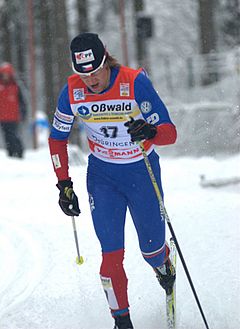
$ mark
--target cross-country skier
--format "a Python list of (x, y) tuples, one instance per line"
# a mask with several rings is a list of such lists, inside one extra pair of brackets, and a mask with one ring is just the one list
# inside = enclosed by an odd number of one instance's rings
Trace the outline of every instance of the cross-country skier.
[(58, 105), (55, 113), (49, 140), (50, 151), (54, 168), (58, 181), (57, 186), (60, 191), (59, 198), (59, 204), (64, 213), (69, 216), (78, 216), (80, 212), (77, 197), (73, 189), (73, 183), (69, 175), (67, 147), (68, 139), (75, 118), (80, 117), (86, 129), (90, 152), (87, 173), (87, 187), (89, 195), (89, 201), (94, 227), (102, 249), (102, 263), (100, 269), (100, 277), (115, 324), (114, 328), (125, 329), (133, 328), (130, 316), (127, 289), (128, 280), (123, 266), (124, 252), (124, 232), (126, 212), (128, 207), (137, 232), (141, 252), (144, 259), (154, 270), (162, 287), (167, 291), (172, 289), (175, 278), (175, 271), (168, 258), (169, 250), (165, 242), (165, 223), (160, 214), (159, 203), (144, 161), (138, 141), (143, 143), (159, 187), (163, 197), (160, 172), (159, 158), (154, 149), (154, 145), (162, 145), (173, 144), (176, 139), (176, 130), (174, 125), (171, 121), (167, 110), (143, 69), (134, 69), (120, 65), (115, 58), (111, 56), (96, 33), (82, 33), (73, 39), (70, 46), (74, 74), (69, 77), (59, 96)]

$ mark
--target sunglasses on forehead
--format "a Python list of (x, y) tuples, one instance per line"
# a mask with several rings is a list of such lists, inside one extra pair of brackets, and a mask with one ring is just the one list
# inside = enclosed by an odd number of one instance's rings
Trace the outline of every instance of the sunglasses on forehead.
[(82, 73), (83, 72), (78, 72), (74, 67), (73, 62), (72, 65), (73, 71), (81, 77), (89, 77), (94, 74), (98, 73), (103, 67), (105, 63), (106, 57), (106, 53), (103, 57), (101, 64), (94, 70), (90, 72)]

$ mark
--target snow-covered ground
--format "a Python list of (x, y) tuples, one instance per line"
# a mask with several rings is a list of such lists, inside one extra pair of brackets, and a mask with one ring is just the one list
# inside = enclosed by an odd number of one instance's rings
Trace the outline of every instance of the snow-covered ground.
[[(83, 265), (79, 266), (75, 264), (76, 252), (71, 220), (62, 213), (58, 205), (58, 191), (55, 186), (56, 182), (47, 148), (42, 148), (37, 151), (28, 151), (24, 160), (16, 160), (7, 158), (4, 151), (0, 150), (0, 198), (1, 202), (0, 211), (0, 329), (111, 329), (113, 325), (98, 275), (101, 258), (100, 247), (94, 232), (88, 205), (88, 199), (85, 185), (86, 165), (71, 166), (70, 170), (82, 212), (77, 222), (80, 249), (85, 261)], [(208, 178), (215, 178), (240, 176), (240, 155), (223, 159), (203, 158), (171, 158), (163, 157), (161, 161), (166, 207), (183, 253), (203, 309), (211, 329), (240, 329), (239, 313), (240, 309), (240, 211), (239, 184), (218, 188), (201, 188), (200, 183), (200, 175), (204, 174)], [(126, 227), (126, 251), (125, 266), (129, 280), (129, 295), (132, 319), (136, 329), (166, 329), (164, 293), (157, 283), (152, 270), (144, 261), (139, 250), (135, 231), (128, 213)], [(179, 259), (178, 258), (177, 273), (177, 307), (178, 329), (201, 329), (205, 327)]]

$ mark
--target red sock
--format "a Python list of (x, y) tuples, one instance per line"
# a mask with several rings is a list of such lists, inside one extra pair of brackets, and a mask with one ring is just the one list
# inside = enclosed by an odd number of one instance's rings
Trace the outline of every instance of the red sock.
[(100, 270), (100, 274), (102, 282), (103, 287), (111, 310), (114, 316), (115, 310), (117, 315), (120, 311), (122, 315), (128, 313), (128, 308), (129, 306), (127, 292), (127, 282), (128, 282), (123, 266), (124, 253), (124, 249), (113, 251), (114, 252), (103, 253), (102, 257), (102, 262)]

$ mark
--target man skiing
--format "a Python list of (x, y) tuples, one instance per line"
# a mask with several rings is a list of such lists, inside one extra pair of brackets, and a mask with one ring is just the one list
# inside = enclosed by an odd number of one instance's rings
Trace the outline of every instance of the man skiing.
[(106, 294), (111, 314), (115, 321), (114, 329), (132, 329), (133, 325), (130, 318), (127, 288), (127, 277), (123, 266), (124, 252), (124, 232), (126, 212), (128, 207), (137, 232), (141, 252), (144, 259), (154, 270), (162, 287), (169, 293), (173, 286), (175, 279), (175, 271), (169, 259), (169, 249), (165, 242), (165, 222), (161, 217), (158, 200), (144, 162), (143, 155), (138, 142), (142, 142), (155, 176), (162, 195), (162, 190), (159, 158), (154, 149), (154, 145), (164, 145), (173, 144), (176, 139), (176, 130), (174, 125), (171, 121), (167, 110), (143, 69), (136, 70), (119, 64), (115, 58), (110, 55), (96, 33), (82, 33), (73, 39), (70, 46), (73, 70), (75, 74), (71, 75), (60, 94), (49, 139), (50, 151), (54, 168), (58, 181), (57, 186), (60, 191), (59, 198), (59, 204), (64, 213), (69, 216), (78, 216), (80, 212), (77, 197), (73, 189), (73, 183), (69, 175), (67, 147), (68, 139), (75, 117), (80, 117), (85, 127), (90, 151), (87, 173), (87, 187), (89, 195), (89, 201), (94, 227), (102, 249), (102, 263), (100, 269), (100, 276), (103, 288)]

